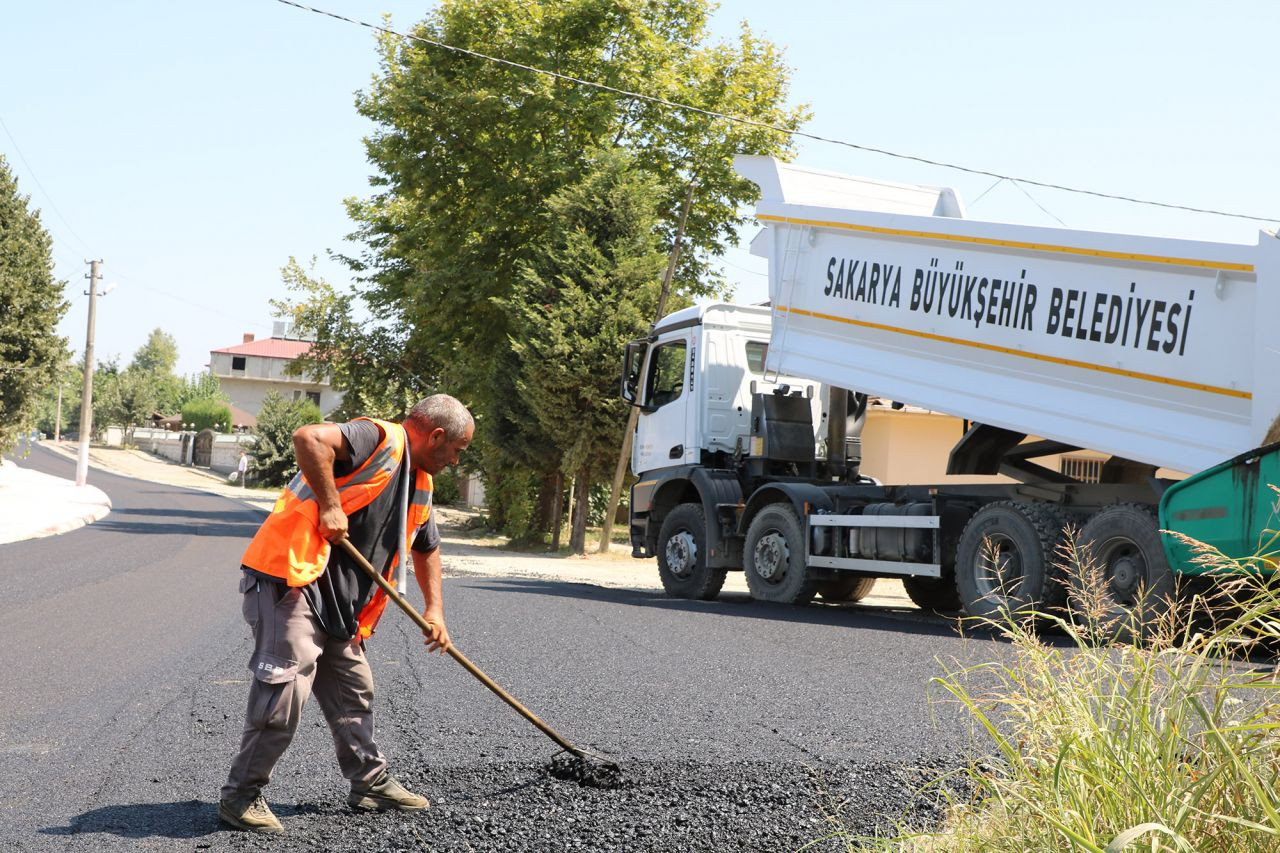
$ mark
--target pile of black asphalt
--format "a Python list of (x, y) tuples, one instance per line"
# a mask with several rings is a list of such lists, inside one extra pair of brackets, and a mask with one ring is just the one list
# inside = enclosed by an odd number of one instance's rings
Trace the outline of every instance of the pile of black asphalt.
[(265, 837), (219, 832), (192, 839), (194, 848), (210, 850), (389, 851), (758, 851), (811, 850), (845, 850), (860, 837), (891, 836), (907, 827), (936, 827), (943, 815), (942, 793), (920, 790), (946, 767), (847, 763), (817, 767), (782, 763), (742, 761), (728, 764), (664, 763), (628, 763), (626, 784), (607, 791), (553, 778), (544, 765), (500, 763), (449, 768), (433, 779), (402, 773), (405, 781), (436, 796), (431, 809), (415, 814), (353, 813), (339, 797), (271, 804), (287, 829), (284, 836)]

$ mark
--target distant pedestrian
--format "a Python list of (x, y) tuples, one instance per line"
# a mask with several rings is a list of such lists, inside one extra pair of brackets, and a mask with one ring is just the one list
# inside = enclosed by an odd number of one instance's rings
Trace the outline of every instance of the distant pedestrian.
[(237, 469), (240, 482), (243, 490), (247, 488), (247, 474), (249, 463), (249, 459), (246, 452), (242, 451), (240, 454)]
[(283, 829), (260, 793), (296, 731), (304, 702), (313, 693), (331, 729), (342, 773), (351, 784), (347, 803), (354, 809), (414, 811), (429, 807), (428, 799), (404, 788), (387, 770), (387, 762), (374, 741), (373, 682), (364, 647), (389, 599), (335, 543), (347, 537), (386, 578), (392, 575), (399, 551), (410, 550), (412, 571), (424, 597), (427, 650), (444, 652), (450, 645), (443, 609), (439, 536), (431, 510), (432, 476), (454, 463), (470, 443), (475, 428), (470, 412), (455, 398), (441, 393), (419, 402), (401, 424), (362, 417), (344, 424), (323, 423), (301, 427), (292, 435), (300, 470), (283, 492), (242, 558), (242, 610), (254, 636), (248, 708), (240, 747), (221, 793), (219, 816), (236, 829), (278, 833)]

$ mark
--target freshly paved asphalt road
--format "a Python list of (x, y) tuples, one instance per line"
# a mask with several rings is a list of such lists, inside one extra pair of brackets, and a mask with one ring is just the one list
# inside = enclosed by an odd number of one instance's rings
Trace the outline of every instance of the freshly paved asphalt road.
[[(393, 608), (368, 646), (378, 686), (379, 740), (396, 774), (434, 801), (430, 811), (413, 816), (351, 814), (322, 717), (313, 704), (266, 794), (289, 834), (273, 840), (227, 831), (216, 820), (216, 798), (242, 724), (250, 640), (239, 613), (237, 560), (261, 515), (227, 498), (93, 472), (90, 480), (112, 496), (114, 511), (97, 524), (59, 536), (0, 547), (0, 612), (10, 648), (0, 691), (0, 850), (219, 850), (794, 849), (831, 831), (825, 816), (838, 811), (847, 827), (864, 832), (893, 821), (929, 772), (974, 751), (968, 726), (954, 705), (929, 703), (928, 679), (940, 671), (936, 658), (975, 660), (996, 651), (988, 640), (959, 640), (947, 624), (817, 606), (799, 609), (762, 606), (741, 597), (709, 603), (680, 602), (652, 593), (553, 582), (492, 578), (448, 578), (445, 587), (449, 626), (458, 648), (574, 742), (614, 755), (627, 773), (631, 786), (614, 792), (585, 789), (549, 777), (543, 770), (556, 747), (448, 659), (426, 655), (416, 628)], [(39, 448), (23, 464), (70, 477), (74, 464)]]

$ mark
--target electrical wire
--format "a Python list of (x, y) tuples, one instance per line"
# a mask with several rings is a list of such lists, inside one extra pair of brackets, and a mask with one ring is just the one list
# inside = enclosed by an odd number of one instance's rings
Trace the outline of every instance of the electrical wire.
[(1016, 180), (1009, 181), (1020, 191), (1037, 207), (1044, 213), (1052, 218), (1064, 227), (1068, 227), (1064, 221), (1047, 209), (1036, 199)]
[(4, 121), (0, 117), (0, 126), (5, 132), (22, 162), (26, 167), (29, 175), (48, 201), (50, 207), (67, 228), (70, 234), (87, 250), (89, 249), (88, 243), (76, 233), (66, 218), (58, 208), (51, 195), (39, 180), (26, 158), (16, 140)]
[[(52, 196), (43, 185), (23, 153), (12, 133), (0, 117), (0, 129), (3, 129), (19, 158), (26, 168), (27, 173), (46, 199), (50, 207), (66, 227), (71, 236), (88, 251), (89, 245), (75, 230), (57, 206)], [(213, 306), (207, 305), (143, 284), (140, 278), (124, 273), (113, 276), (133, 285), (184, 304), (231, 319), (241, 320), (243, 319)], [(71, 296), (70, 302), (76, 303), (87, 294), (82, 292)], [(249, 325), (259, 328), (269, 328), (265, 323), (251, 321)], [(70, 266), (78, 265), (62, 256), (59, 260)]]
[(1047, 215), (1064, 227), (1068, 227), (1064, 221), (1046, 208), (1023, 187), (1015, 181), (1011, 179), (1000, 178), (989, 186), (971, 202), (966, 205), (971, 209), (977, 205), (984, 197), (1001, 184), (1007, 180), (1012, 184), (1021, 192), (1038, 208)]
[(1005, 178), (999, 178), (988, 187), (967, 205), (970, 209), (974, 207), (987, 195), (998, 186), (1006, 180)]
[(1268, 223), (1280, 223), (1280, 217), (1260, 216), (1164, 202), (1079, 188), (1055, 183), (1005, 175), (995, 172), (898, 152), (788, 128), (748, 118), (737, 116), (619, 88), (502, 58), (417, 35), (409, 34), (289, 0), (275, 0), (282, 4), (390, 35), (510, 67), (686, 112), (695, 113), (740, 124), (774, 131), (786, 135), (845, 147), (861, 151), (976, 175), (980, 175), (1050, 189), (1094, 197), (1162, 208)]
[(718, 262), (726, 266), (732, 267), (742, 272), (763, 277), (767, 277), (768, 273), (757, 270), (750, 269), (721, 258)]
[[(87, 242), (79, 236), (57, 206), (52, 196), (43, 185), (23, 153), (14, 136), (1, 117), (0, 126), (12, 144), (14, 150), (25, 167), (29, 176), (48, 202), (49, 207), (63, 223), (73, 238), (87, 251), (89, 247)], [(60, 243), (64, 245), (67, 241), (58, 239), (54, 241), (53, 254), (58, 256), (54, 260), (69, 266), (78, 266), (81, 262), (77, 260), (72, 260), (63, 253), (67, 250), (60, 248)], [(60, 236), (50, 223), (42, 222), (42, 227), (56, 238)], [(73, 301), (83, 295), (72, 297)]]

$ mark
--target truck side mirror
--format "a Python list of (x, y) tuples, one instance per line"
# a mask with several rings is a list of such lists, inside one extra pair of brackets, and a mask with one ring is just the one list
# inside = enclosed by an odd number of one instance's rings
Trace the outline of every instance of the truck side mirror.
[[(649, 345), (647, 338), (628, 342), (625, 349), (621, 386), (621, 398), (632, 406), (638, 405), (639, 386), (642, 375), (641, 371)], [(650, 408), (642, 406), (642, 410)]]

